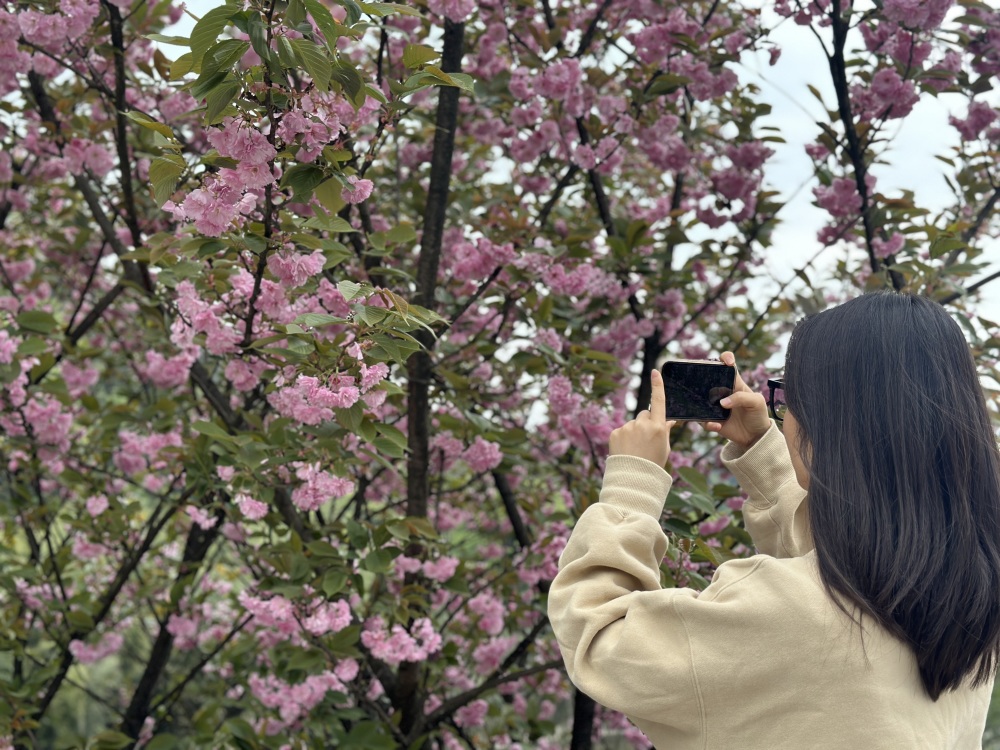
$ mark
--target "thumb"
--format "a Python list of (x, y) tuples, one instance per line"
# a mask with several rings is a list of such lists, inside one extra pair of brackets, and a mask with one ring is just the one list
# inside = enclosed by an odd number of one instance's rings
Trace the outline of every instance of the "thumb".
[(746, 391), (737, 391), (720, 401), (721, 405), (726, 408), (737, 409), (752, 409), (759, 408), (766, 405), (764, 397), (760, 394), (748, 390)]

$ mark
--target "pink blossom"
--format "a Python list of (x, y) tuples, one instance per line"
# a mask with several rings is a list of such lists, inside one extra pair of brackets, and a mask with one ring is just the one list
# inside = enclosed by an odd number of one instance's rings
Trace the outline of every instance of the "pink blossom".
[(536, 89), (538, 93), (547, 98), (558, 101), (563, 101), (576, 93), (581, 82), (583, 74), (579, 62), (573, 58), (563, 58), (549, 65), (536, 82)]
[(24, 418), (31, 427), (34, 437), (39, 443), (58, 447), (62, 450), (69, 450), (69, 432), (73, 419), (72, 414), (63, 410), (62, 404), (56, 399), (47, 395), (39, 394), (31, 398), (23, 408)]
[(317, 509), (327, 501), (344, 496), (353, 492), (356, 484), (351, 480), (343, 478), (319, 469), (319, 464), (308, 464), (300, 462), (295, 462), (296, 476), (303, 483), (292, 492), (292, 501), (302, 511), (312, 511)]
[(7, 330), (0, 330), (0, 364), (10, 364), (13, 360), (16, 353), (21, 343), (21, 339), (11, 336)]
[(245, 392), (253, 390), (260, 382), (260, 375), (268, 368), (268, 364), (262, 360), (231, 359), (227, 365), (224, 373), (226, 378), (239, 390)]
[(462, 453), (462, 458), (474, 472), (479, 473), (485, 472), (495, 468), (502, 462), (503, 455), (498, 443), (491, 442), (477, 436), (472, 444)]
[(948, 11), (954, 4), (954, 0), (884, 0), (882, 7), (882, 12), (887, 19), (903, 26), (924, 30), (928, 30), (939, 27)]
[(64, 157), (71, 172), (76, 173), (81, 173), (86, 169), (93, 173), (95, 177), (104, 178), (114, 167), (114, 159), (105, 147), (91, 141), (78, 138), (74, 138), (64, 149)]
[(219, 523), (219, 517), (211, 516), (202, 509), (192, 505), (189, 505), (184, 509), (188, 516), (203, 530), (209, 530)]
[(579, 409), (583, 399), (581, 395), (573, 393), (572, 383), (567, 377), (559, 375), (551, 377), (549, 381), (549, 409), (556, 414), (571, 414)]
[(109, 500), (105, 495), (100, 494), (89, 497), (86, 501), (86, 511), (94, 518), (96, 518), (102, 514), (109, 506)]
[(876, 256), (883, 259), (896, 254), (903, 248), (905, 241), (905, 236), (895, 231), (888, 240), (883, 240), (879, 238), (873, 239), (872, 243)]
[(997, 111), (987, 103), (982, 101), (975, 101), (970, 104), (967, 116), (964, 120), (953, 116), (949, 116), (949, 123), (957, 129), (965, 141), (973, 141), (1000, 116)]
[(475, 10), (477, 5), (476, 0), (428, 0), (427, 6), (430, 11), (440, 16), (443, 16), (454, 22), (459, 23), (466, 21)]
[(499, 638), (492, 638), (479, 644), (473, 652), (473, 659), (475, 663), (475, 672), (481, 675), (488, 675), (496, 671), (512, 648), (516, 645), (518, 639), (511, 637), (503, 637)]
[(477, 699), (461, 707), (455, 711), (455, 723), (464, 728), (482, 726), (485, 720), (489, 707), (487, 702), (482, 699)]
[(861, 120), (884, 119), (898, 119), (907, 116), (919, 99), (913, 81), (903, 79), (893, 67), (879, 69), (873, 76), (869, 88), (858, 85), (853, 86), (851, 92), (856, 111)]
[(209, 237), (217, 237), (229, 229), (240, 213), (240, 204), (225, 193), (209, 188), (197, 188), (188, 194), (180, 206), (168, 200), (162, 208), (180, 219), (189, 219), (193, 221), (197, 230)]
[(361, 203), (369, 198), (373, 188), (373, 184), (371, 180), (363, 179), (359, 179), (356, 175), (352, 175), (347, 178), (348, 185), (344, 187), (341, 194), (342, 200), (349, 204), (356, 204)]
[(853, 179), (845, 178), (835, 178), (830, 186), (821, 185), (812, 189), (817, 201), (818, 205), (828, 211), (832, 216), (837, 217), (852, 215), (860, 211), (862, 204), (861, 198), (857, 191), (857, 185)]
[(146, 364), (138, 368), (145, 378), (155, 386), (168, 389), (176, 388), (185, 385), (189, 379), (190, 369), (196, 358), (195, 354), (191, 351), (186, 351), (172, 357), (166, 358), (158, 352), (150, 350), (145, 353)]
[(89, 646), (83, 641), (74, 639), (69, 644), (68, 649), (71, 655), (81, 664), (91, 664), (101, 660), (119, 651), (124, 643), (124, 639), (121, 633), (111, 632), (105, 634), (95, 645)]
[(423, 573), (428, 578), (440, 582), (446, 581), (453, 577), (460, 562), (456, 557), (445, 556), (432, 561), (426, 561), (423, 565)]
[(492, 591), (483, 591), (468, 602), (468, 607), (471, 611), (479, 616), (479, 627), (490, 636), (497, 636), (504, 628), (504, 608), (502, 603)]
[(405, 661), (421, 661), (439, 650), (442, 642), (440, 636), (434, 630), (429, 618), (422, 618), (415, 620), (409, 632), (397, 623), (389, 632), (380, 616), (368, 620), (361, 635), (361, 642), (375, 657), (394, 667)]
[(303, 621), (303, 627), (313, 635), (319, 636), (325, 634), (338, 632), (350, 625), (352, 620), (350, 606), (346, 600), (338, 600), (334, 602), (324, 602), (318, 606), (310, 616)]
[(257, 500), (244, 493), (239, 493), (233, 499), (243, 516), (251, 520), (259, 520), (265, 517), (268, 511), (268, 505)]
[(305, 284), (308, 280), (321, 272), (326, 261), (326, 257), (321, 250), (315, 250), (312, 254), (306, 255), (293, 252), (269, 255), (267, 263), (268, 268), (288, 289), (296, 288)]
[(729, 526), (731, 520), (728, 516), (723, 516), (713, 521), (709, 520), (701, 523), (698, 528), (698, 532), (700, 536), (705, 537), (715, 535)]
[(193, 618), (186, 617), (176, 614), (171, 614), (167, 623), (167, 631), (174, 637), (175, 641), (174, 645), (179, 649), (184, 650), (189, 650), (197, 645), (197, 638), (201, 627), (199, 622)]
[(465, 281), (476, 281), (485, 280), (496, 268), (501, 267), (513, 261), (518, 256), (511, 243), (497, 245), (484, 238), (478, 238), (474, 244), (467, 242), (459, 242), (449, 248), (450, 254), (451, 273), (454, 278)]
[(230, 117), (225, 119), (220, 128), (212, 128), (207, 131), (207, 139), (220, 155), (231, 158), (237, 161), (252, 164), (265, 164), (274, 158), (277, 152), (273, 145), (269, 143), (265, 134), (246, 124)]
[(394, 566), (397, 573), (403, 575), (415, 573), (422, 568), (421, 560), (414, 558), (401, 555), (394, 560)]
[(389, 371), (388, 365), (384, 363), (377, 363), (369, 367), (365, 363), (361, 363), (361, 392), (366, 393), (377, 385), (388, 375)]
[(80, 367), (68, 360), (64, 360), (61, 365), (61, 374), (71, 397), (78, 398), (85, 393), (98, 381), (101, 373), (95, 368), (85, 366)]

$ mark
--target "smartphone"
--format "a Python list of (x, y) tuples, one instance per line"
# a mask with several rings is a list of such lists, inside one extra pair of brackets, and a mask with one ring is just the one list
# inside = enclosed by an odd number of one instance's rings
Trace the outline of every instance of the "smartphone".
[(722, 422), (729, 418), (730, 410), (722, 407), (720, 401), (733, 393), (736, 372), (734, 367), (712, 360), (672, 360), (666, 362), (662, 368), (666, 400), (667, 419), (678, 420)]

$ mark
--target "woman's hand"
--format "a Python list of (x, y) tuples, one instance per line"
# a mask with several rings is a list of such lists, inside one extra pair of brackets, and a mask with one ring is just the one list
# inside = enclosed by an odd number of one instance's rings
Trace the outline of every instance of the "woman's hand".
[[(771, 422), (769, 417), (767, 404), (763, 395), (754, 392), (743, 382), (737, 371), (733, 394), (721, 401), (721, 406), (731, 409), (730, 418), (724, 422), (707, 422), (704, 426), (709, 430), (717, 433), (745, 449), (756, 443), (770, 428)], [(722, 361), (727, 365), (735, 367), (735, 358), (732, 352), (723, 352)]]
[(650, 409), (640, 413), (637, 418), (614, 430), (610, 435), (609, 448), (611, 455), (631, 455), (651, 461), (662, 467), (666, 464), (670, 453), (669, 431), (676, 422), (666, 420), (666, 402), (662, 378), (660, 371), (654, 370), (651, 374), (651, 400)]

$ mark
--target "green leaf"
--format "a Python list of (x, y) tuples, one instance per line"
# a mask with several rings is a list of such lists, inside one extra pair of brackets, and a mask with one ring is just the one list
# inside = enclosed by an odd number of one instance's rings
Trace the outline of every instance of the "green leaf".
[(190, 45), (190, 37), (170, 36), (156, 33), (152, 34), (144, 35), (146, 39), (163, 44), (178, 46), (189, 47)]
[(414, 226), (408, 223), (401, 223), (386, 232), (385, 237), (388, 244), (403, 244), (413, 242), (417, 239), (417, 233)]
[(153, 189), (154, 198), (160, 207), (173, 195), (176, 187), (177, 179), (185, 168), (186, 164), (181, 156), (174, 154), (165, 154), (151, 160), (149, 170), (149, 179)]
[(707, 478), (699, 471), (691, 467), (679, 467), (677, 472), (681, 478), (693, 488), (706, 494), (710, 493)]
[(392, 425), (376, 423), (376, 430), (385, 438), (394, 443), (402, 449), (406, 449), (408, 445), (408, 439), (405, 433)]
[(306, 313), (295, 318), (293, 322), (302, 326), (311, 327), (319, 327), (334, 324), (343, 324), (347, 322), (346, 319), (327, 314), (315, 313)]
[(346, 12), (345, 22), (348, 26), (352, 26), (360, 20), (362, 13), (361, 8), (355, 0), (336, 0), (336, 2), (344, 8)]
[(168, 125), (158, 122), (144, 114), (133, 110), (125, 113), (125, 117), (145, 128), (156, 131), (171, 140), (175, 140), (174, 134), (172, 130)]
[(289, 0), (285, 18), (288, 25), (293, 28), (297, 28), (300, 24), (306, 20), (306, 11), (302, 0)]
[(342, 569), (331, 569), (326, 571), (323, 577), (321, 587), (325, 595), (329, 598), (333, 597), (345, 588), (348, 578), (346, 571)]
[(194, 68), (194, 59), (191, 53), (184, 53), (171, 63), (169, 74), (172, 82), (180, 79), (187, 75)]
[(211, 125), (220, 122), (225, 111), (236, 99), (241, 89), (240, 85), (235, 81), (229, 80), (212, 89), (205, 98), (206, 106), (205, 122)]
[(339, 83), (348, 97), (353, 101), (364, 91), (364, 80), (355, 68), (351, 65), (341, 60), (339, 60), (332, 65), (332, 79)]
[(50, 343), (42, 338), (32, 336), (24, 339), (18, 347), (17, 352), (18, 357), (24, 357), (37, 355), (48, 350)]
[(350, 432), (355, 433), (359, 431), (363, 418), (363, 407), (360, 401), (347, 409), (336, 409), (335, 413), (338, 423)]
[(272, 56), (272, 51), (268, 46), (266, 29), (260, 14), (255, 12), (251, 12), (247, 20), (247, 31), (252, 46), (254, 50), (263, 61)]
[(167, 732), (162, 734), (157, 734), (149, 743), (144, 746), (145, 750), (173, 750), (180, 747), (179, 739), (174, 735)]
[(657, 96), (671, 93), (691, 82), (692, 78), (675, 74), (665, 73), (657, 76), (651, 81), (645, 93), (649, 96)]
[(694, 538), (696, 533), (691, 524), (685, 522), (679, 519), (671, 518), (664, 521), (662, 525), (665, 529), (675, 534), (684, 538)]
[(192, 424), (192, 429), (201, 434), (217, 439), (232, 442), (235, 438), (230, 434), (213, 422), (199, 421)]
[(119, 750), (134, 745), (134, 740), (123, 733), (111, 730), (105, 730), (96, 735), (92, 746), (93, 750)]
[(16, 319), (19, 327), (24, 330), (45, 334), (51, 333), (58, 328), (58, 324), (54, 316), (50, 313), (38, 310), (31, 310), (19, 314)]
[(381, 18), (396, 13), (407, 16), (420, 17), (420, 12), (415, 8), (398, 3), (382, 2), (360, 2), (359, 5), (363, 11), (373, 16)]
[(327, 46), (330, 51), (334, 51), (335, 40), (342, 35), (337, 29), (341, 26), (333, 17), (330, 11), (317, 0), (304, 0), (305, 7), (313, 19), (326, 41)]
[(193, 65), (200, 68), (202, 60), (206, 52), (217, 40), (219, 36), (231, 19), (240, 9), (238, 4), (227, 4), (214, 8), (206, 13), (195, 25), (191, 34), (191, 52)]
[(308, 39), (292, 39), (290, 41), (297, 58), (306, 70), (316, 86), (322, 92), (329, 91), (329, 85), (332, 73), (332, 64), (319, 46)]
[(211, 47), (206, 53), (202, 61), (201, 72), (201, 78), (209, 77), (223, 71), (228, 72), (240, 61), (250, 48), (250, 43), (246, 41), (233, 39), (227, 39)]
[(257, 735), (250, 724), (242, 719), (234, 717), (227, 720), (222, 728), (227, 731), (234, 738), (250, 743), (252, 747), (258, 747)]
[(393, 441), (384, 437), (377, 437), (369, 442), (381, 453), (397, 459), (406, 457), (405, 450)]
[(932, 242), (930, 248), (930, 257), (936, 259), (955, 250), (968, 248), (968, 243), (960, 239), (945, 237), (940, 237)]
[(317, 199), (324, 208), (332, 214), (337, 214), (346, 204), (342, 197), (344, 186), (340, 179), (332, 178), (323, 182), (315, 188), (314, 194)]
[(365, 285), (347, 280), (341, 280), (336, 286), (345, 299), (347, 301), (351, 301), (360, 295), (365, 288)]
[(441, 54), (428, 46), (420, 44), (409, 44), (405, 47), (402, 58), (404, 66), (413, 70), (426, 63), (439, 58)]
[(362, 562), (362, 568), (376, 574), (389, 572), (392, 567), (394, 557), (387, 549), (377, 549), (371, 551)]
[(306, 200), (312, 195), (313, 189), (324, 180), (325, 175), (322, 169), (312, 164), (297, 164), (286, 171), (283, 175), (281, 181), (281, 187), (290, 188), (293, 192), (293, 198), (297, 200)]
[(338, 216), (325, 216), (317, 215), (308, 220), (304, 226), (307, 228), (316, 228), (325, 230), (336, 233), (349, 233), (358, 232), (346, 220)]

